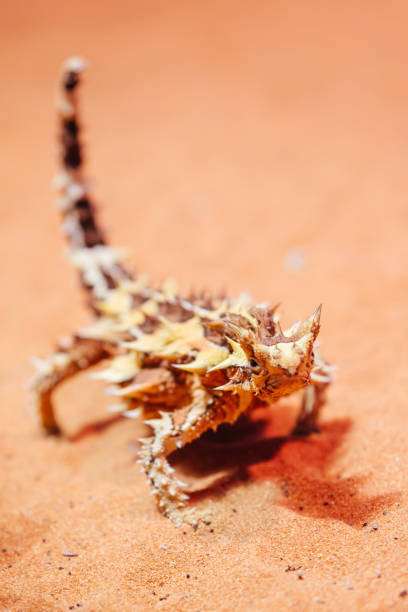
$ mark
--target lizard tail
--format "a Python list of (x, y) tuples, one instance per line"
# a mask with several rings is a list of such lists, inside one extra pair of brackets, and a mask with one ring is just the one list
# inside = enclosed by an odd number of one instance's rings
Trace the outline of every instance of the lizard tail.
[(77, 108), (78, 104), (77, 93), (80, 76), (86, 65), (80, 57), (71, 57), (63, 65), (58, 88), (59, 148), (59, 169), (55, 183), (60, 196), (59, 203), (63, 221), (63, 231), (68, 241), (73, 262), (79, 269), (82, 284), (90, 294), (90, 302), (93, 309), (98, 311), (97, 302), (105, 297), (108, 290), (114, 288), (123, 280), (131, 278), (130, 272), (121, 264), (119, 251), (106, 245), (104, 234), (97, 221), (93, 204), (90, 198), (87, 183), (83, 175), (83, 161)]

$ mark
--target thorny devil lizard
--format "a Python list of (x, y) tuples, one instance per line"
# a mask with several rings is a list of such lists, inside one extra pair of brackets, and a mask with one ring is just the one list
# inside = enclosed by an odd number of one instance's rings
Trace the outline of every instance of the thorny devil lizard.
[(110, 383), (109, 392), (121, 399), (117, 409), (127, 416), (141, 415), (152, 430), (152, 436), (141, 441), (140, 462), (162, 513), (178, 525), (185, 522), (195, 525), (200, 518), (197, 511), (186, 504), (188, 486), (177, 479), (167, 459), (169, 454), (196, 439), (209, 429), (216, 430), (219, 424), (235, 422), (241, 414), (259, 406), (271, 404), (283, 396), (304, 388), (303, 401), (295, 432), (305, 433), (315, 430), (318, 416), (333, 369), (316, 352), (314, 345), (319, 331), (320, 307), (305, 321), (296, 323), (289, 329), (282, 331), (276, 309), (265, 304), (253, 305), (243, 296), (235, 300), (203, 294), (185, 299), (179, 296), (172, 282), (167, 282), (158, 288), (151, 287), (143, 275), (134, 276), (122, 262), (120, 251), (106, 245), (104, 235), (97, 223), (82, 170), (82, 160), (77, 113), (77, 90), (84, 62), (75, 56), (64, 63), (58, 90), (58, 108), (60, 127), (60, 169), (56, 179), (64, 231), (69, 243), (73, 263), (78, 267), (82, 284), (89, 296), (89, 303), (96, 317), (94, 323), (58, 344), (56, 352), (45, 360), (36, 359), (37, 373), (32, 383), (36, 411), (44, 431), (55, 434), (60, 433), (52, 402), (53, 391), (63, 381), (103, 360), (109, 360), (108, 367), (93, 376)]

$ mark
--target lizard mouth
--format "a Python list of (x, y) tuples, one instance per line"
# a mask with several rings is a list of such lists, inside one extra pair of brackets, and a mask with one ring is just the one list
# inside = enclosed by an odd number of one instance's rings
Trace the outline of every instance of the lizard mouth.
[(305, 387), (310, 384), (310, 377), (307, 375), (300, 375), (302, 376), (292, 375), (294, 376), (283, 377), (279, 377), (279, 380), (275, 377), (267, 379), (265, 385), (258, 393), (259, 399), (276, 399), (290, 394)]

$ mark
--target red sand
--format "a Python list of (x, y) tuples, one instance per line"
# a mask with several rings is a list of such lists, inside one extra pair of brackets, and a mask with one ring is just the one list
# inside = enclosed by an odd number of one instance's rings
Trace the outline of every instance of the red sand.
[[(76, 0), (68, 5), (49, 2), (15, 3), (6, 15), (3, 5), (1, 32), (1, 207), (0, 248), (3, 265), (0, 466), (2, 476), (0, 530), (0, 602), (3, 610), (160, 610), (408, 610), (407, 490), (407, 157), (408, 153), (407, 8), (406, 2), (193, 2), (81, 3)], [(136, 461), (136, 439), (145, 432), (142, 425), (122, 419), (105, 428), (82, 426), (104, 420), (107, 401), (99, 384), (84, 377), (58, 392), (60, 417), (75, 437), (59, 441), (43, 438), (27, 415), (25, 382), (30, 376), (29, 356), (48, 354), (56, 339), (87, 321), (71, 267), (64, 259), (50, 184), (54, 166), (53, 87), (60, 62), (70, 53), (84, 54), (91, 62), (84, 89), (84, 121), (96, 196), (114, 243), (133, 245), (131, 260), (155, 279), (176, 275), (184, 289), (194, 286), (227, 287), (231, 294), (246, 288), (258, 299), (282, 300), (285, 324), (309, 313), (323, 301), (322, 352), (340, 367), (324, 414), (322, 433), (300, 441), (264, 441), (288, 430), (288, 416), (283, 406), (270, 418), (263, 437), (240, 442), (241, 426), (191, 447), (188, 461), (205, 475), (207, 453), (219, 469), (239, 468), (239, 478), (194, 500), (211, 508), (214, 522), (208, 527), (177, 529), (157, 511)], [(288, 253), (301, 248), (304, 266), (298, 271), (288, 269)]]

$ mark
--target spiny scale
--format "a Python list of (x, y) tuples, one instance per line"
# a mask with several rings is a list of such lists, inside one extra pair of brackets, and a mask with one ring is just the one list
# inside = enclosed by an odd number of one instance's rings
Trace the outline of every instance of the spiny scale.
[(270, 405), (280, 397), (305, 388), (305, 397), (296, 429), (303, 432), (314, 430), (332, 368), (315, 353), (314, 344), (319, 331), (320, 307), (304, 322), (297, 322), (288, 330), (282, 332), (276, 306), (252, 305), (244, 294), (236, 300), (204, 294), (187, 299), (180, 296), (172, 280), (157, 288), (152, 287), (144, 275), (134, 276), (124, 264), (122, 251), (108, 246), (97, 222), (86, 181), (83, 176), (77, 105), (77, 88), (84, 63), (80, 58), (70, 58), (63, 67), (58, 93), (58, 106), (60, 125), (60, 169), (56, 180), (64, 232), (69, 242), (71, 259), (77, 268), (95, 317), (93, 324), (75, 333), (70, 340), (60, 344), (56, 353), (46, 360), (39, 361), (38, 373), (32, 384), (35, 406), (42, 426), (47, 432), (60, 433), (52, 402), (52, 393), (61, 381), (103, 360), (108, 361), (104, 368), (92, 376), (109, 384), (107, 392), (119, 397), (121, 403), (111, 409), (129, 416), (140, 414), (152, 430), (152, 436), (141, 441), (140, 461), (161, 511), (178, 525), (185, 521), (195, 525), (200, 517), (194, 508), (186, 506), (188, 486), (177, 479), (167, 460), (169, 454), (197, 438), (208, 429), (216, 429), (221, 423), (232, 423), (243, 413), (261, 405)]

